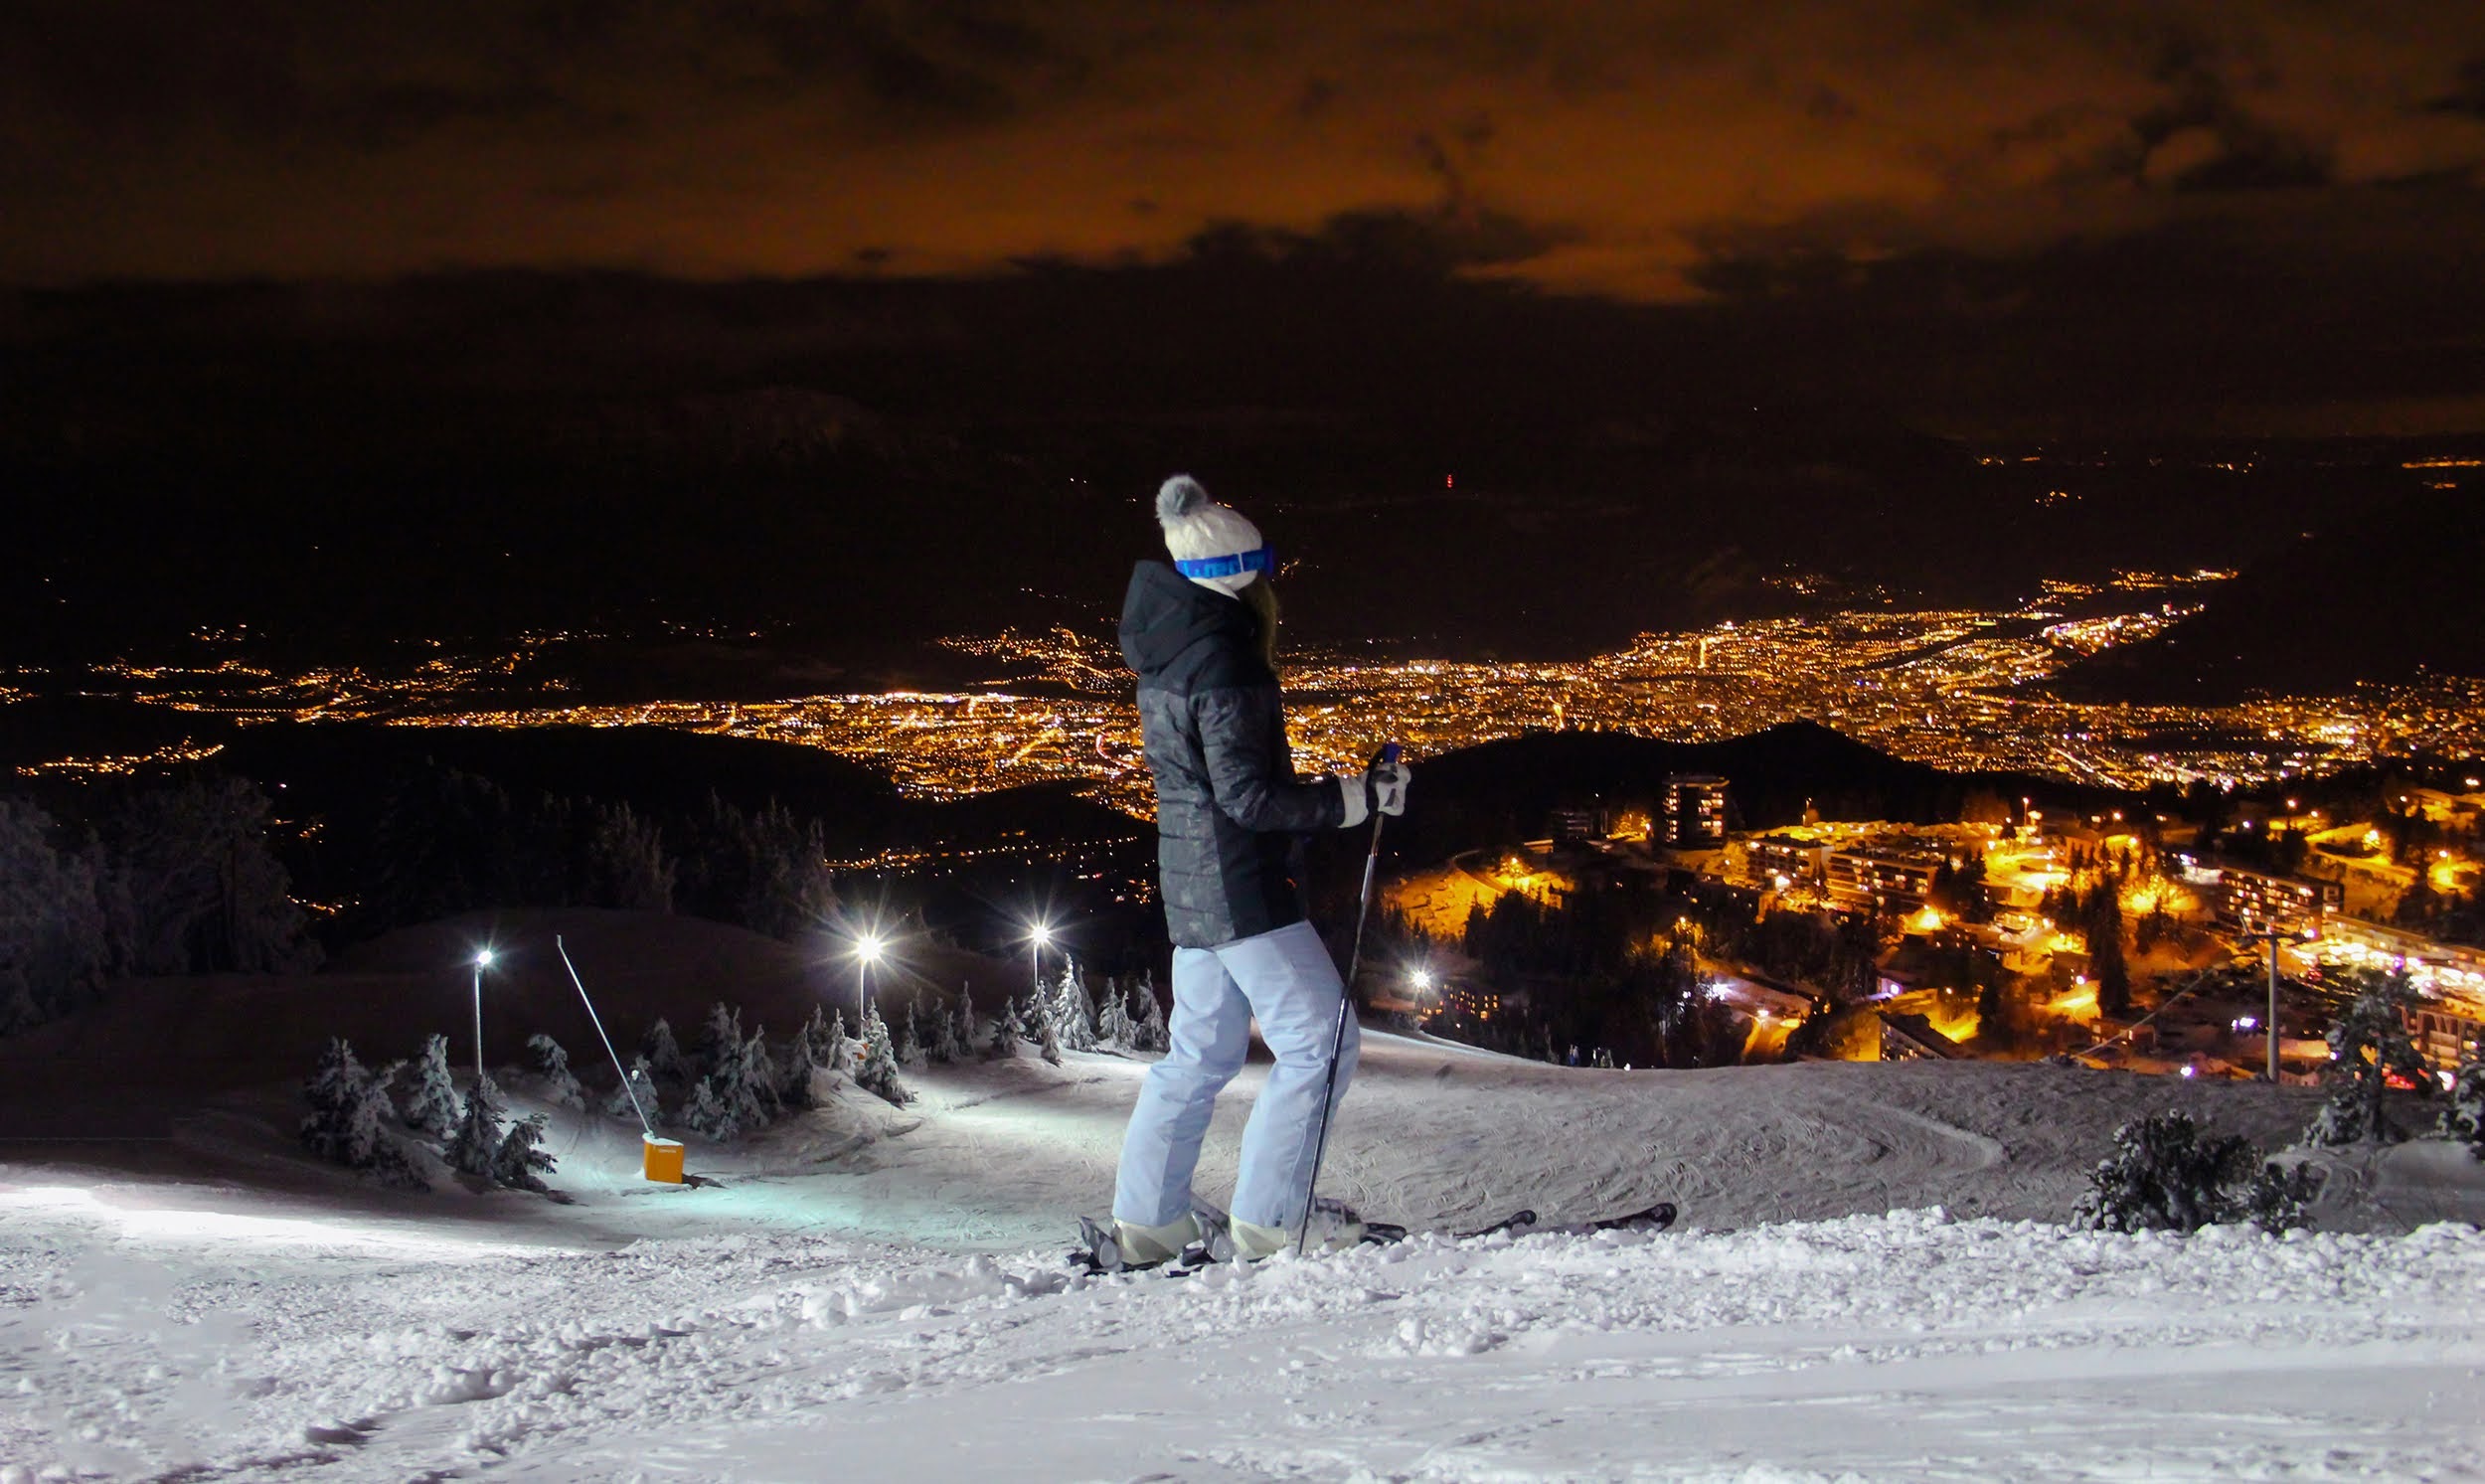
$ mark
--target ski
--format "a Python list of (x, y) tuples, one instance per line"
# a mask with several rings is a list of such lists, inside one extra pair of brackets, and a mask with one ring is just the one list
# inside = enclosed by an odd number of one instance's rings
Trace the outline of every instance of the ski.
[[(1217, 1251), (1213, 1239), (1196, 1240), (1174, 1257), (1151, 1264), (1124, 1263), (1110, 1230), (1090, 1218), (1080, 1217), (1080, 1246), (1065, 1255), (1072, 1268), (1090, 1277), (1124, 1273), (1182, 1277), (1226, 1259)], [(1663, 1232), (1672, 1226), (1678, 1213), (1672, 1202), (1659, 1202), (1627, 1214), (1575, 1223), (1545, 1223), (1533, 1209), (1521, 1209), (1483, 1227), (1446, 1234), (1461, 1241), (1503, 1235), (1517, 1237), (1553, 1234), (1580, 1234), (1607, 1231)], [(1406, 1226), (1387, 1223), (1367, 1223), (1358, 1245), (1394, 1245), (1413, 1235)]]
[(1460, 1240), (1506, 1234), (1514, 1237), (1552, 1233), (1579, 1234), (1602, 1231), (1628, 1231), (1661, 1232), (1671, 1227), (1677, 1216), (1676, 1206), (1669, 1202), (1659, 1202), (1627, 1214), (1583, 1222), (1545, 1224), (1534, 1210), (1523, 1209), (1483, 1228), (1457, 1234)]

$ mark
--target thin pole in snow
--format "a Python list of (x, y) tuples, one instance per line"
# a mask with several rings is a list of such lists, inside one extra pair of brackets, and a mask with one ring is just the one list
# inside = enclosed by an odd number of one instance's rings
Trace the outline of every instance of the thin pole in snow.
[(561, 935), (556, 934), (556, 948), (580, 995), (600, 1039), (605, 1046), (634, 1111), (640, 1119), (645, 1136), (651, 1139), (655, 1137), (644, 1110), (636, 1097), (628, 1071), (622, 1067), (580, 976), (568, 954)]
[[(1373, 831), (1360, 893), (1357, 922), (1350, 962), (1341, 990), (1341, 1000), (1325, 1081), (1313, 1159), (1305, 1194), (1305, 1207), (1297, 1242), (1298, 1257), (1306, 1250), (1319, 1170), (1323, 1161), (1337, 1074), (1348, 1019), (1352, 1012), (1353, 984), (1359, 970), (1361, 951), (1380, 852), (1384, 815), (1376, 806), (1373, 817)], [(1375, 763), (1396, 764), (1400, 755), (1399, 743), (1386, 743)]]

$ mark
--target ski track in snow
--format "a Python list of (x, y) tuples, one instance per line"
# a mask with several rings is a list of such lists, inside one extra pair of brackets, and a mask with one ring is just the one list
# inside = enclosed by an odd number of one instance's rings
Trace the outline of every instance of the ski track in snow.
[[(2450, 1223), (2377, 1234), (2115, 1236), (2053, 1227), (2119, 1120), (2173, 1102), (2263, 1138), (2303, 1121), (2303, 1097), (2280, 1088), (2205, 1088), (2056, 1068), (1812, 1066), (1694, 1073), (1569, 1072), (1377, 1034), (1339, 1125), (1327, 1189), (1415, 1226), (1469, 1226), (1527, 1204), (1560, 1221), (1676, 1199), (1692, 1231), (1446, 1240), (1171, 1279), (1070, 1277), (1059, 1260), (1073, 1212), (1101, 1212), (1139, 1065), (1103, 1056), (966, 1067), (915, 1079), (925, 1095), (907, 1110), (850, 1097), (738, 1150), (692, 1150), (722, 1188), (659, 1192), (633, 1180), (634, 1134), (571, 1115), (556, 1125), (570, 1207), (509, 1194), (387, 1196), (293, 1157), (281, 1097), (221, 1107), (184, 1123), (175, 1160), (138, 1169), (31, 1164), (0, 1144), (0, 1483), (52, 1477), (270, 1480), (1302, 1479), (1307, 1480), (2453, 1479), (2485, 1476), (2485, 1235)], [(1227, 1186), (1255, 1067), (1211, 1130), (1204, 1194)]]

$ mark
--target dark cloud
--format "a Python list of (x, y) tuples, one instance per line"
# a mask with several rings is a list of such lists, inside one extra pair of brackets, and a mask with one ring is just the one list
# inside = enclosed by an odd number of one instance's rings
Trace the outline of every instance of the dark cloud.
[[(1370, 8), (1301, 0), (1166, 7), (1125, 0), (730, 0), (662, 7), (576, 0), (236, 0), (214, 7), (161, 7), (130, 0), (25, 0), (0, 16), (0, 282), (49, 286), (102, 280), (372, 280), (509, 269), (726, 280), (840, 275), (960, 282), (1023, 274), (1192, 272), (1201, 264), (1382, 262), (1423, 283), (1466, 281), (1490, 304), (1533, 293), (1770, 325), (1789, 376), (1841, 377), (1908, 363), (1959, 416), (1993, 416), (1976, 377), (1895, 343), (1928, 341), (1981, 368), (1983, 326), (2070, 337), (2066, 361), (2108, 375), (2111, 327), (2152, 346), (2179, 323), (2216, 343), (2162, 348), (2177, 364), (2243, 345), (2283, 361), (2286, 327), (2329, 335), (2327, 304), (2380, 304), (2372, 354), (2394, 354), (2406, 282), (2462, 313), (2469, 297), (2436, 271), (2452, 232), (2473, 230), (2485, 159), (2485, 8), (2455, 5), (2118, 0), (2072, 8), (2003, 0), (1910, 0), (1875, 8), (1790, 0), (1729, 6), (1680, 0), (1434, 0)], [(2341, 397), (2236, 362), (2230, 411), (2250, 417), (2264, 397)], [(2376, 370), (2374, 385), (2462, 364), (2436, 347)], [(2440, 380), (2388, 395), (2457, 400), (2481, 389)], [(1833, 357), (1798, 350), (1802, 333), (1842, 347)]]

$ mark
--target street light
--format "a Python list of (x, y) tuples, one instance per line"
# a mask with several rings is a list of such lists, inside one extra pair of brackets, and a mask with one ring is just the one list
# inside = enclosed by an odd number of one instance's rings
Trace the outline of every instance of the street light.
[(876, 933), (869, 931), (858, 938), (856, 945), (858, 1008), (857, 1035), (861, 1035), (863, 1022), (867, 1014), (866, 991), (866, 979), (869, 968), (880, 961), (885, 951), (884, 940)]
[(479, 1088), (484, 1075), (484, 1060), (482, 1042), (480, 983), (482, 971), (494, 963), (497, 955), (493, 949), (486, 947), (478, 950), (473, 961), (473, 1018), (477, 1083)]
[(1035, 992), (1042, 993), (1041, 951), (1051, 944), (1053, 933), (1052, 924), (1040, 921), (1031, 925), (1029, 935), (1031, 972), (1031, 984)]

